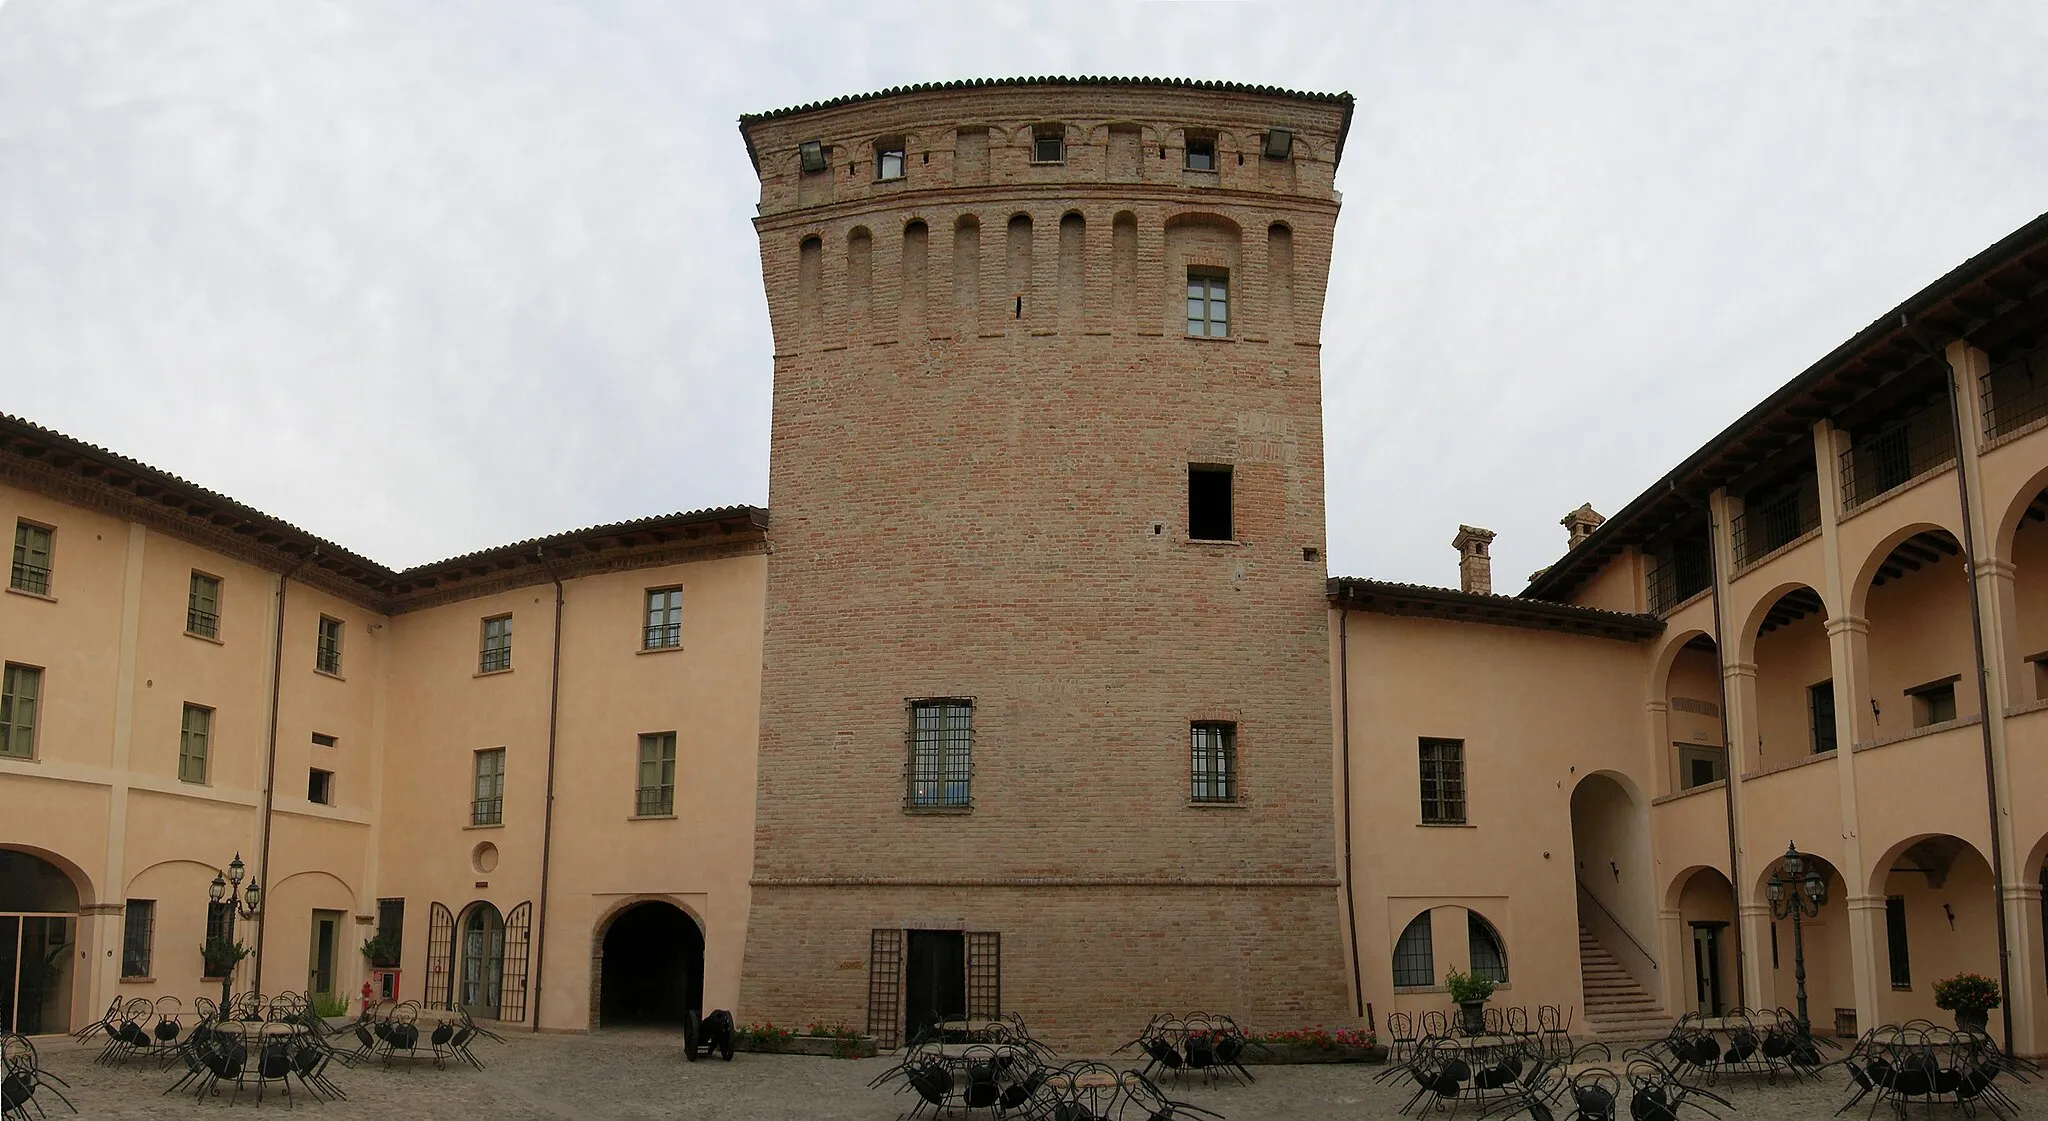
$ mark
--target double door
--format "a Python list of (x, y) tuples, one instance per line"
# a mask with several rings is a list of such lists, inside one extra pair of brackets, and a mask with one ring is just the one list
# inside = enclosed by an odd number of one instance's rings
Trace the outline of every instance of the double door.
[(72, 964), (76, 958), (76, 917), (71, 915), (28, 913), (0, 914), (0, 1031), (33, 1035), (69, 1031)]

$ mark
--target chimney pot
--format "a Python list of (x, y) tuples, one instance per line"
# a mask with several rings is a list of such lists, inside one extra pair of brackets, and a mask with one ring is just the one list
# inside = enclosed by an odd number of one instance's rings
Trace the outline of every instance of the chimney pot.
[(1461, 524), (1452, 544), (1460, 552), (1460, 589), (1470, 594), (1492, 595), (1491, 576), (1490, 544), (1496, 536), (1495, 531)]
[(1598, 513), (1587, 503), (1572, 511), (1561, 519), (1560, 524), (1566, 528), (1568, 533), (1568, 551), (1577, 546), (1606, 520), (1604, 516)]

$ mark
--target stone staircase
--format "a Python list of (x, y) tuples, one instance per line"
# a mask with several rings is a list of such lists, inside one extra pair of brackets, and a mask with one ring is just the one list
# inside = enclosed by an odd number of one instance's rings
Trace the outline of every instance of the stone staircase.
[(1582, 1024), (1573, 1026), (1572, 1035), (1609, 1042), (1643, 1041), (1663, 1037), (1675, 1022), (1660, 1007), (1655, 997), (1644, 990), (1609, 951), (1581, 925), (1579, 936), (1584, 1002)]

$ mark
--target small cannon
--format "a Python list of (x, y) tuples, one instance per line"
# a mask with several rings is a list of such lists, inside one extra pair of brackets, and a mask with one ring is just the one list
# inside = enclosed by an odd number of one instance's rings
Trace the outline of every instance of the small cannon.
[(731, 1013), (726, 1010), (716, 1010), (701, 1018), (694, 1009), (686, 1011), (684, 1026), (685, 1058), (694, 1063), (701, 1055), (708, 1058), (714, 1051), (725, 1061), (732, 1061), (735, 1049), (735, 1029)]

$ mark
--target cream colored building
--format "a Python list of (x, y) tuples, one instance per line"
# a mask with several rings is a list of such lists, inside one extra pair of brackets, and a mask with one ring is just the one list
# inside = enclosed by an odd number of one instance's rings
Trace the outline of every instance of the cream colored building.
[[(1792, 1004), (1792, 932), (1770, 913), (1766, 881), (1789, 840), (1823, 869), (1828, 901), (1803, 927), (1811, 1015), (1823, 1032), (1933, 1014), (1930, 982), (1966, 968), (2005, 977), (2016, 1049), (2048, 1052), (2043, 899), (2048, 763), (2048, 389), (2038, 277), (2048, 274), (2048, 218), (1990, 247), (1827, 355), (1606, 519), (1584, 506), (1565, 517), (1561, 556), (1518, 595), (1492, 595), (1490, 532), (1459, 527), (1457, 589), (1325, 576), (1318, 341), (1349, 98), (1212, 84), (1035, 80), (904, 89), (747, 119), (744, 140), (764, 183), (759, 229), (776, 346), (773, 509), (727, 508), (590, 528), (398, 572), (154, 468), (12, 418), (0, 418), (0, 520), (15, 536), (8, 591), (0, 596), (0, 1014), (7, 1026), (62, 1031), (121, 998), (217, 994), (201, 963), (210, 881), (238, 852), (266, 892), (233, 986), (353, 996), (363, 984), (547, 1031), (675, 1019), (685, 1008), (864, 1024), (886, 1038), (944, 1012), (1015, 1011), (1072, 1045), (1126, 1038), (1151, 1010), (1220, 1006), (1274, 1029), (1444, 1007), (1443, 972), (1473, 966), (1505, 978), (1497, 1004), (1571, 1006), (1577, 1030), (1641, 1034), (1685, 1010)], [(1132, 962), (1137, 941), (1170, 942), (1185, 974)], [(384, 933), (402, 944), (395, 972), (375, 971), (358, 947)]]

